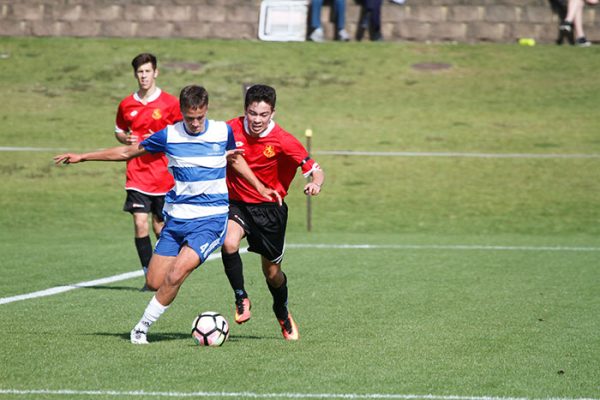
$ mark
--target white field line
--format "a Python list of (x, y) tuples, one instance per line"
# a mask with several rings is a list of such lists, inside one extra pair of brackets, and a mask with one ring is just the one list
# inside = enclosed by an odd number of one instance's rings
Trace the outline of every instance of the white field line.
[[(139, 270), (129, 272), (108, 277), (90, 281), (81, 282), (69, 285), (55, 287), (43, 290), (15, 296), (0, 298), (0, 305), (23, 300), (27, 300), (36, 298), (49, 296), (81, 288), (90, 287), (121, 281), (137, 277), (143, 276), (143, 272), (140, 268)], [(205, 261), (210, 261), (221, 256), (218, 254), (213, 254)], [(240, 254), (247, 251), (240, 249)]]
[[(312, 153), (319, 155), (334, 155), (357, 156), (373, 156), (396, 157), (443, 157), (466, 158), (518, 158), (565, 159), (579, 159), (600, 158), (600, 154), (564, 153), (490, 153), (464, 152), (376, 152), (362, 151), (340, 150), (317, 150)], [(11, 152), (63, 152), (68, 150), (64, 148), (13, 147), (8, 146), (0, 146), (0, 151)]]
[(540, 398), (516, 397), (476, 396), (438, 395), (429, 394), (425, 395), (403, 394), (381, 394), (373, 393), (369, 394), (337, 393), (266, 393), (244, 392), (161, 392), (139, 391), (93, 390), (48, 390), (44, 389), (34, 390), (0, 389), (0, 395), (4, 394), (11, 395), (55, 395), (62, 396), (66, 395), (81, 396), (108, 396), (131, 397), (160, 397), (199, 398), (205, 397), (222, 398), (252, 398), (265, 399), (269, 398), (292, 399), (374, 399), (427, 400), (600, 400), (596, 398), (562, 398), (558, 397)]
[(443, 157), (466, 158), (538, 158), (547, 159), (566, 158), (573, 159), (600, 158), (600, 154), (556, 153), (549, 153), (545, 154), (541, 153), (482, 153), (460, 152), (378, 152), (356, 151), (335, 151), (317, 150), (312, 153), (319, 155), (334, 155), (357, 156), (376, 156), (399, 157)]
[(64, 148), (49, 148), (29, 147), (0, 147), (0, 151), (9, 152), (55, 152), (66, 151), (66, 149)]
[[(286, 244), (286, 248), (297, 249), (307, 248), (324, 249), (383, 249), (406, 250), (440, 250), (463, 251), (539, 251), (546, 252), (550, 251), (563, 252), (600, 252), (600, 247), (580, 247), (558, 246), (514, 246), (458, 245), (385, 245), (360, 244)], [(143, 272), (139, 270), (94, 280), (82, 282), (70, 285), (60, 286), (25, 294), (10, 297), (0, 298), (0, 305), (25, 300), (49, 296), (80, 288), (89, 287), (126, 280), (132, 278), (142, 276)], [(207, 262), (221, 256), (218, 254), (212, 254), (207, 260)], [(246, 253), (248, 249), (240, 249), (240, 253)]]
[(409, 244), (405, 245), (394, 245), (350, 244), (286, 244), (286, 248), (306, 248), (329, 249), (385, 249), (408, 250), (458, 250), (462, 251), (469, 250), (496, 251), (561, 251), (584, 252), (596, 252), (600, 251), (600, 247), (582, 247), (560, 246), (506, 246), (484, 245), (413, 245)]

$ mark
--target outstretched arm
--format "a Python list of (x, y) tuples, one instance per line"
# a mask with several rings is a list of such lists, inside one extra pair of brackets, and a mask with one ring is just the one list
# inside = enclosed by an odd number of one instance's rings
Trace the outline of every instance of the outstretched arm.
[(258, 179), (252, 171), (243, 157), (243, 150), (239, 149), (228, 151), (227, 159), (229, 163), (236, 172), (246, 180), (266, 199), (270, 201), (277, 201), (278, 205), (282, 205), (282, 199), (278, 192), (272, 189), (265, 187), (263, 183)]
[(87, 161), (126, 161), (130, 159), (146, 153), (146, 150), (142, 147), (138, 145), (132, 145), (128, 146), (119, 146), (98, 151), (78, 154), (79, 153), (67, 153), (58, 155), (53, 158), (56, 165), (57, 164), (69, 164)]

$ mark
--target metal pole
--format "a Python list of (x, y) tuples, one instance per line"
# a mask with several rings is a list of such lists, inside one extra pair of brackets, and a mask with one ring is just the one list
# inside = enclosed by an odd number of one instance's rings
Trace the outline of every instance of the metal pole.
[[(307, 230), (309, 233), (312, 229), (312, 216), (311, 199), (311, 195), (308, 194), (306, 197), (307, 205)], [(311, 151), (311, 142), (312, 136), (313, 134), (312, 129), (306, 129), (305, 133), (306, 141), (306, 145), (307, 151), (310, 157)], [(311, 179), (310, 177), (306, 179)]]

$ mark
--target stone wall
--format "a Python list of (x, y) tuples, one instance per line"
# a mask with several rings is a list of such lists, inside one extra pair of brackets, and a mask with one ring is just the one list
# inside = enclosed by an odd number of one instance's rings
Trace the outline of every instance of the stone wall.
[[(64, 36), (87, 37), (168, 37), (236, 39), (257, 39), (260, 0), (6, 0), (0, 0), (0, 36)], [(555, 41), (559, 19), (548, 0), (406, 0), (405, 5), (397, 5), (385, 0), (382, 10), (382, 29), (386, 41), (407, 40), (411, 41), (512, 42), (521, 37), (532, 37), (542, 44)], [(600, 41), (600, 8), (586, 7), (584, 21), (588, 38), (593, 41)], [(352, 35), (356, 32), (360, 9), (354, 0), (347, 0), (347, 29)], [(326, 4), (322, 17), (327, 38), (333, 37), (333, 28), (330, 19), (330, 7)]]

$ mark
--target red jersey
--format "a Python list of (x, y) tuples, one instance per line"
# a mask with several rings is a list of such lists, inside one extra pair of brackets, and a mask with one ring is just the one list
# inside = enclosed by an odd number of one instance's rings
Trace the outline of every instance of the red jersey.
[[(232, 127), (237, 148), (245, 149), (244, 157), (249, 166), (260, 181), (266, 186), (275, 190), (284, 198), (295, 175), (299, 165), (306, 178), (316, 169), (320, 168), (314, 160), (310, 159), (307, 151), (297, 139), (273, 121), (269, 125), (266, 131), (256, 138), (249, 135), (245, 128), (244, 117), (239, 117), (226, 122)], [(247, 203), (261, 203), (268, 202), (251, 185), (228, 165), (227, 176), (227, 183), (230, 199)]]
[[(144, 106), (136, 92), (123, 99), (119, 105), (116, 120), (115, 132), (127, 132), (137, 137), (138, 143), (143, 141), (146, 134), (159, 131), (167, 126), (182, 119), (178, 99), (171, 95), (158, 89)], [(148, 153), (127, 161), (125, 190), (134, 190), (151, 195), (165, 195), (174, 185), (173, 177), (168, 171), (167, 167), (168, 161), (163, 153), (152, 154)]]

